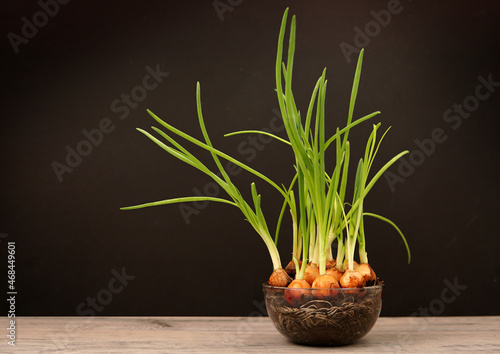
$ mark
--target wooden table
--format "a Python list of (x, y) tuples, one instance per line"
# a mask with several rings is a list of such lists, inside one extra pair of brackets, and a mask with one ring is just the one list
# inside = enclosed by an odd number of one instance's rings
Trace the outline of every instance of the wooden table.
[(16, 318), (16, 347), (7, 344), (8, 340), (3, 334), (0, 345), (0, 353), (24, 352), (29, 353), (43, 352), (80, 353), (228, 353), (316, 353), (320, 352), (383, 353), (409, 352), (420, 353), (448, 352), (500, 352), (500, 316), (496, 317), (418, 317), (380, 318), (371, 332), (358, 342), (350, 346), (331, 348), (302, 346), (291, 343), (277, 332), (269, 318), (265, 317), (58, 317), (26, 317)]

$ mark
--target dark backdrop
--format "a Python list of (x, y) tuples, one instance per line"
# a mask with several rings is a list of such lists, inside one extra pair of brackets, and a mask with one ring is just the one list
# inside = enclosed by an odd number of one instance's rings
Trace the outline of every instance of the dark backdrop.
[[(1, 278), (6, 285), (7, 242), (16, 241), (17, 315), (248, 315), (262, 313), (261, 282), (269, 276), (272, 266), (263, 243), (237, 209), (222, 204), (184, 205), (184, 216), (177, 205), (131, 211), (118, 211), (121, 206), (205, 192), (223, 197), (206, 176), (170, 156), (135, 130), (155, 125), (145, 109), (150, 109), (173, 125), (200, 138), (195, 105), (195, 82), (201, 81), (204, 116), (214, 145), (285, 184), (293, 175), (291, 154), (284, 145), (243, 136), (224, 138), (223, 133), (243, 129), (277, 128), (274, 74), (275, 49), (282, 13), (288, 4), (297, 16), (297, 48), (294, 84), (296, 98), (302, 110), (323, 67), (328, 67), (327, 127), (330, 134), (345, 121), (358, 46), (366, 47), (356, 118), (379, 109), (383, 127), (392, 126), (378, 157), (379, 166), (404, 148), (412, 153), (393, 167), (370, 193), (366, 208), (392, 218), (405, 233), (412, 250), (412, 263), (407, 265), (404, 245), (392, 227), (377, 221), (367, 220), (367, 246), (371, 264), (386, 283), (383, 315), (499, 315), (500, 276), (498, 210), (500, 74), (499, 3), (491, 1), (261, 1), (170, 1), (40, 2), (32, 1), (7, 2), (2, 9), (2, 87), (0, 248), (4, 266)], [(248, 194), (251, 181), (256, 181), (271, 222), (275, 220), (281, 197), (261, 181), (243, 172), (235, 176), (236, 183)], [(279, 243), (284, 264), (289, 261), (291, 228), (287, 219)], [(358, 158), (371, 125), (367, 124), (351, 136)], [(195, 149), (208, 162), (211, 157)]]

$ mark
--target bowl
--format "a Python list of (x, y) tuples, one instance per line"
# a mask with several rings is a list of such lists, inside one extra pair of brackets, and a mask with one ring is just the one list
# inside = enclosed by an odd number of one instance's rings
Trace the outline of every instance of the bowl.
[(361, 288), (320, 289), (272, 287), (267, 282), (262, 285), (268, 314), (277, 330), (296, 344), (323, 346), (338, 346), (350, 344), (365, 336), (373, 327), (380, 313), (382, 305), (382, 294), (383, 286), (381, 281), (374, 285)]

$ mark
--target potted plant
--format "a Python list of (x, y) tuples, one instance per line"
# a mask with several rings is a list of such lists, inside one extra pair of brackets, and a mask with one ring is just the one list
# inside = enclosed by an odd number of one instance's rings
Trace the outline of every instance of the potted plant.
[[(287, 59), (283, 59), (284, 44), (288, 13), (286, 8), (282, 21), (279, 35), (276, 62), (276, 92), (287, 137), (279, 137), (268, 132), (251, 130), (234, 132), (226, 135), (245, 134), (265, 134), (289, 146), (293, 150), (295, 174), (287, 185), (275, 182), (262, 173), (214, 147), (206, 130), (201, 108), (200, 83), (196, 88), (197, 113), (203, 140), (199, 140), (167, 123), (148, 110), (150, 114), (163, 128), (151, 127), (158, 135), (137, 129), (173, 156), (207, 174), (226, 192), (227, 198), (200, 196), (174, 198), (122, 208), (126, 210), (184, 202), (209, 201), (225, 203), (238, 208), (267, 246), (273, 265), (273, 272), (263, 287), (268, 312), (278, 330), (296, 343), (318, 345), (342, 345), (351, 343), (365, 335), (372, 327), (379, 315), (381, 307), (382, 284), (369, 264), (366, 249), (364, 220), (366, 216), (377, 218), (392, 225), (404, 240), (410, 258), (408, 245), (400, 229), (387, 218), (364, 210), (364, 200), (376, 182), (389, 167), (408, 151), (401, 152), (374, 173), (370, 170), (381, 143), (388, 129), (378, 138), (380, 123), (374, 124), (366, 143), (364, 154), (357, 162), (354, 177), (350, 168), (352, 164), (349, 134), (352, 128), (378, 115), (378, 111), (355, 120), (353, 115), (360, 77), (363, 55), (361, 49), (354, 77), (346, 125), (329, 138), (325, 133), (325, 100), (327, 84), (325, 69), (315, 85), (305, 115), (297, 109), (292, 90), (292, 79), (295, 45), (296, 20), (294, 15), (290, 24)], [(251, 183), (251, 200), (245, 199), (224, 168), (221, 160), (230, 161), (276, 189), (283, 201), (273, 237), (261, 207), (261, 198), (255, 183)], [(291, 260), (284, 269), (276, 243), (282, 221), (289, 211), (292, 224), (293, 255)], [(217, 169), (217, 173), (213, 171), (176, 140), (174, 135), (210, 152)], [(327, 167), (326, 155), (335, 160), (333, 166)], [(348, 188), (352, 188), (352, 200), (347, 200)], [(355, 261), (356, 246), (358, 247), (359, 263)], [(332, 252), (336, 248), (336, 257)]]

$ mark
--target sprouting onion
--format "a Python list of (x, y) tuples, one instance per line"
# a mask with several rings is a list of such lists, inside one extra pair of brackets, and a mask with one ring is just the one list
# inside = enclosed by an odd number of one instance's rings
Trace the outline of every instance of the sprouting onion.
[[(404, 151), (394, 157), (375, 173), (370, 172), (381, 143), (389, 128), (377, 142), (377, 132), (381, 123), (374, 124), (366, 144), (364, 155), (359, 159), (352, 187), (348, 183), (351, 158), (351, 150), (349, 138), (350, 130), (381, 113), (376, 111), (354, 121), (354, 110), (359, 86), (364, 49), (360, 52), (354, 76), (346, 124), (344, 128), (337, 127), (334, 136), (326, 138), (326, 101), (327, 81), (325, 68), (315, 85), (304, 117), (297, 108), (292, 88), (296, 30), (296, 17), (291, 18), (286, 61), (283, 54), (288, 15), (287, 8), (282, 20), (279, 34), (276, 61), (276, 93), (287, 137), (280, 137), (268, 132), (256, 130), (245, 130), (228, 133), (227, 137), (239, 134), (263, 134), (271, 137), (291, 148), (294, 156), (295, 175), (287, 185), (276, 183), (258, 171), (214, 147), (207, 132), (201, 108), (200, 83), (196, 88), (196, 98), (198, 121), (203, 137), (203, 141), (194, 138), (170, 125), (148, 110), (149, 114), (164, 128), (151, 127), (157, 136), (141, 129), (137, 129), (170, 154), (206, 174), (216, 182), (227, 194), (226, 198), (202, 196), (174, 198), (122, 208), (124, 210), (184, 202), (209, 201), (224, 203), (238, 208), (265, 243), (271, 258), (274, 270), (269, 280), (270, 284), (276, 286), (304, 287), (311, 286), (324, 289), (364, 286), (366, 282), (375, 280), (375, 273), (368, 263), (364, 223), (364, 216), (375, 217), (395, 227), (405, 244), (410, 262), (410, 253), (407, 241), (399, 228), (390, 220), (382, 216), (364, 211), (364, 200), (373, 186), (386, 170), (408, 151)], [(255, 183), (250, 184), (251, 201), (247, 201), (223, 168), (221, 159), (229, 161), (269, 184), (277, 190), (283, 199), (283, 204), (272, 236), (261, 207), (261, 199)], [(291, 279), (282, 266), (277, 246), (281, 226), (288, 209), (292, 225), (292, 256), (287, 271), (294, 272), (295, 280)], [(219, 173), (214, 172), (174, 139), (173, 135), (204, 149), (210, 153)], [(348, 204), (345, 199), (349, 188), (353, 188), (353, 200)], [(334, 157), (334, 166), (328, 167), (326, 161), (327, 153)], [(360, 265), (354, 259), (356, 246), (358, 246)], [(290, 291), (288, 302), (295, 301)], [(336, 248), (336, 258), (332, 253)]]

